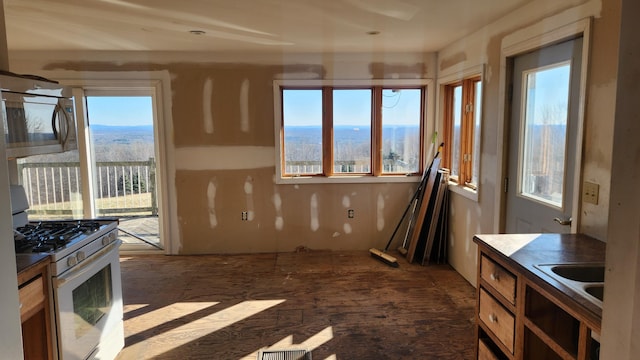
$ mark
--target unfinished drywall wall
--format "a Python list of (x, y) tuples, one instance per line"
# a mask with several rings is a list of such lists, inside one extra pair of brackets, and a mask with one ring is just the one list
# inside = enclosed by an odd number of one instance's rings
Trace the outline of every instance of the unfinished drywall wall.
[(608, 192), (610, 177), (610, 163), (615, 95), (616, 57), (612, 55), (617, 48), (618, 11), (619, 1), (534, 1), (467, 37), (440, 51), (438, 65), (439, 77), (461, 72), (465, 69), (485, 64), (485, 81), (482, 126), (480, 184), (477, 202), (454, 192), (451, 198), (450, 247), (450, 263), (471, 282), (476, 283), (476, 246), (472, 242), (473, 234), (498, 232), (496, 218), (500, 208), (496, 201), (496, 192), (501, 191), (503, 185), (497, 175), (503, 165), (503, 154), (498, 152), (502, 131), (498, 120), (501, 110), (499, 100), (502, 95), (500, 85), (505, 80), (500, 78), (501, 50), (503, 39), (524, 29), (533, 29), (532, 37), (588, 17), (593, 17), (591, 53), (588, 72), (587, 99), (582, 178), (600, 184), (599, 204), (582, 206), (579, 231), (603, 240), (607, 230)]
[[(291, 251), (302, 248), (319, 249), (367, 249), (371, 247), (384, 247), (414, 192), (419, 176), (412, 182), (341, 184), (276, 184), (275, 180), (274, 107), (273, 80), (281, 79), (418, 79), (435, 77), (435, 54), (325, 54), (291, 55), (282, 54), (257, 56), (246, 62), (246, 55), (240, 56), (235, 62), (228, 58), (221, 62), (214, 54), (204, 55), (148, 54), (146, 61), (138, 55), (112, 53), (99, 56), (89, 52), (68, 60), (65, 54), (48, 54), (47, 62), (32, 54), (14, 54), (12, 70), (25, 73), (73, 72), (75, 77), (97, 72), (104, 74), (162, 70), (170, 72), (173, 131), (166, 146), (172, 154), (174, 172), (168, 174), (174, 182), (175, 210), (177, 239), (168, 239), (179, 254), (232, 253)], [(348, 209), (354, 209), (355, 218), (347, 218)], [(429, 138), (432, 128), (424, 135)]]
[(602, 347), (600, 359), (636, 359), (640, 351), (640, 344), (638, 340), (640, 333), (640, 236), (640, 193), (637, 180), (640, 176), (640, 145), (637, 134), (640, 130), (640, 118), (637, 107), (640, 90), (637, 83), (640, 76), (640, 64), (637, 59), (640, 49), (640, 40), (637, 35), (640, 27), (636, 17), (640, 9), (640, 3), (632, 0), (622, 0), (618, 78), (612, 163), (610, 203), (606, 266), (604, 303), (602, 329)]

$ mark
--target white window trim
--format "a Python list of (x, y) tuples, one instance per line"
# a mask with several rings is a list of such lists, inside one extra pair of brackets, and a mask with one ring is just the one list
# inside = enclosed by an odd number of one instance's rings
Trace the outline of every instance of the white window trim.
[[(422, 151), (425, 162), (429, 148), (429, 134), (433, 132), (435, 111), (434, 107), (435, 97), (432, 85), (434, 80), (428, 79), (388, 79), (372, 80), (274, 80), (273, 84), (274, 102), (275, 172), (275, 184), (320, 184), (343, 183), (394, 183), (419, 182), (423, 174), (409, 175), (396, 175), (392, 174), (380, 176), (366, 175), (350, 175), (314, 176), (283, 176), (281, 164), (282, 145), (280, 141), (282, 108), (282, 94), (280, 90), (283, 87), (312, 87), (333, 86), (337, 87), (378, 86), (390, 87), (397, 86), (421, 86), (426, 88), (426, 93), (423, 100), (426, 108), (424, 123), (422, 127), (424, 143)], [(428, 165), (423, 163), (423, 167)]]
[[(438, 131), (442, 132), (444, 125), (444, 87), (451, 84), (459, 82), (471, 77), (480, 75), (482, 86), (482, 108), (480, 121), (482, 125), (484, 121), (485, 89), (485, 65), (482, 64), (456, 71), (438, 78), (438, 84), (437, 88), (438, 94), (438, 110), (437, 108), (439, 123)], [(471, 200), (475, 202), (479, 201), (478, 193), (480, 188), (482, 169), (482, 153), (480, 150), (483, 144), (481, 140), (476, 149), (480, 152), (478, 168), (478, 182), (475, 189), (465, 185), (450, 181), (448, 185), (448, 189), (453, 192)], [(480, 130), (479, 138), (482, 140), (482, 132)]]
[[(496, 186), (499, 190), (495, 191), (494, 200), (494, 213), (493, 230), (497, 233), (504, 231), (506, 195), (502, 189), (506, 175), (506, 154), (508, 150), (506, 144), (508, 115), (504, 111), (509, 103), (507, 98), (508, 64), (509, 59), (518, 55), (573, 37), (582, 35), (583, 39), (580, 93), (578, 107), (578, 127), (577, 131), (575, 168), (572, 217), (574, 220), (571, 224), (571, 233), (576, 233), (580, 227), (581, 196), (580, 196), (582, 176), (582, 152), (584, 141), (584, 134), (589, 63), (589, 55), (591, 39), (591, 26), (592, 18), (585, 18), (569, 23), (564, 23), (560, 16), (554, 16), (517, 31), (505, 37), (501, 43), (498, 108), (503, 110), (498, 112), (497, 143), (496, 153), (500, 161), (495, 171)], [(558, 26), (549, 30), (549, 25), (555, 22)]]
[[(74, 88), (74, 96), (84, 96), (87, 91), (92, 95), (102, 94), (111, 94), (117, 90), (118, 94), (133, 95), (146, 95), (153, 94), (153, 111), (157, 121), (154, 125), (157, 148), (157, 162), (158, 166), (156, 179), (157, 183), (159, 220), (159, 230), (160, 242), (166, 254), (178, 254), (179, 243), (173, 239), (180, 239), (176, 206), (170, 205), (176, 203), (176, 193), (167, 190), (175, 187), (175, 173), (173, 141), (170, 136), (173, 132), (173, 125), (171, 107), (171, 79), (168, 71), (105, 72), (49, 71), (43, 71), (41, 75), (56, 79), (61, 83)], [(78, 125), (86, 123), (86, 113), (83, 102), (76, 102), (76, 118)], [(83, 177), (89, 174), (90, 169), (81, 169)], [(160, 250), (148, 250), (147, 252), (156, 253)], [(81, 145), (81, 140), (79, 135), (79, 152)], [(83, 194), (91, 193), (83, 189)]]

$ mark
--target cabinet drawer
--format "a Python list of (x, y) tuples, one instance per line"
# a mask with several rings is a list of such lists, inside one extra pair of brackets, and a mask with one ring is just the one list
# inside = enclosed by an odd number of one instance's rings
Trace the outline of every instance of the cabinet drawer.
[(516, 277), (507, 270), (484, 255), (481, 258), (481, 277), (501, 294), (510, 302), (515, 305), (516, 283)]
[(479, 339), (478, 348), (478, 360), (499, 360), (498, 358), (485, 343), (482, 339)]
[(19, 299), (21, 307), (20, 312), (22, 321), (26, 320), (41, 308), (45, 302), (44, 284), (42, 276), (39, 276), (32, 280), (25, 285), (19, 288)]
[(513, 354), (514, 342), (514, 333), (515, 323), (514, 316), (510, 313), (489, 294), (482, 288), (480, 290), (480, 295), (479, 318), (498, 339)]

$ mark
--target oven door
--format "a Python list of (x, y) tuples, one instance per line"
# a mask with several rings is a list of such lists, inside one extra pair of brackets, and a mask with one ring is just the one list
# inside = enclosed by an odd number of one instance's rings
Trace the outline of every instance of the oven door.
[[(58, 350), (60, 360), (96, 358), (113, 358), (124, 345), (123, 330), (123, 311), (119, 255), (119, 247), (121, 242), (117, 240), (60, 276), (53, 279), (57, 322)], [(109, 355), (101, 354), (106, 351), (115, 352)]]

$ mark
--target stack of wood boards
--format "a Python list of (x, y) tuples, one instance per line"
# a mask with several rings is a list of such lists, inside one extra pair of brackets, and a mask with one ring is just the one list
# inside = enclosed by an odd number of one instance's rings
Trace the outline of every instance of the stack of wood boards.
[(406, 255), (408, 262), (418, 262), (424, 265), (432, 262), (443, 263), (447, 262), (447, 248), (446, 244), (448, 223), (447, 222), (448, 210), (447, 171), (439, 169), (440, 159), (435, 159), (431, 167), (423, 190), (418, 200), (418, 204), (416, 207), (415, 220), (408, 232), (408, 247)]

